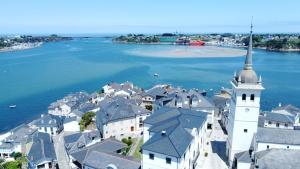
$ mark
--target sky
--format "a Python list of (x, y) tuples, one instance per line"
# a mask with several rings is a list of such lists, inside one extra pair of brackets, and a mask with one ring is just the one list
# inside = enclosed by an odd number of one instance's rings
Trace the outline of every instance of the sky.
[(271, 33), (300, 32), (300, 12), (299, 8), (300, 4), (300, 0), (2, 0), (0, 3), (0, 34), (42, 34), (46, 33), (69, 34), (86, 34), (137, 33), (159, 33), (168, 32), (191, 33), (220, 33), (224, 32), (241, 33), (248, 32), (251, 19), (253, 16), (254, 31), (258, 33)]

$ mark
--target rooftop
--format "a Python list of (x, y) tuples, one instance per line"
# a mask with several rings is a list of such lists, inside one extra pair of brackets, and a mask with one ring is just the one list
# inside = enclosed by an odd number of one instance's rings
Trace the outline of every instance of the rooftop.
[(300, 145), (300, 131), (298, 130), (279, 129), (277, 128), (265, 128), (259, 127), (256, 134), (256, 140), (257, 142), (268, 143), (283, 144), (296, 145)]
[(142, 149), (159, 153), (175, 157), (181, 157), (184, 153), (190, 144), (193, 139), (193, 137), (190, 132), (194, 128), (198, 129), (206, 123), (207, 114), (202, 112), (190, 110), (191, 109), (184, 109), (168, 108), (164, 107), (153, 113), (153, 115), (147, 118), (144, 122), (145, 124), (149, 124), (153, 127), (149, 127), (149, 131), (155, 133), (142, 147)]

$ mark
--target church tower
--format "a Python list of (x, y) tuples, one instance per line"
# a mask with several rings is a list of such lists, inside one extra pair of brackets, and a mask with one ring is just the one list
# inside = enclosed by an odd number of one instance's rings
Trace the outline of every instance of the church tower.
[(258, 78), (257, 75), (252, 66), (252, 23), (251, 28), (249, 39), (249, 43), (246, 57), (244, 67), (238, 74), (235, 74), (231, 82), (232, 86), (232, 92), (228, 125), (228, 137), (226, 145), (226, 153), (229, 159), (230, 165), (233, 162), (235, 154), (244, 151), (248, 151), (250, 147), (254, 135), (257, 131), (258, 124), (258, 120), (260, 109), (260, 96), (263, 89), (261, 77)]

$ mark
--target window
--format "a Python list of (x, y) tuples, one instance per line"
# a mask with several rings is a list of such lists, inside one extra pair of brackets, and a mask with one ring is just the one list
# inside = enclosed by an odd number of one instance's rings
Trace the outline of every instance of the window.
[(289, 146), (287, 146), (287, 149), (289, 149)]
[(154, 160), (154, 154), (150, 153), (149, 155), (149, 159)]
[(242, 94), (242, 100), (246, 100), (246, 94)]
[(246, 129), (244, 129), (244, 133), (247, 133), (249, 131)]
[(286, 127), (288, 127), (288, 124), (286, 123), (283, 125)]
[(251, 101), (254, 101), (255, 97), (254, 93), (253, 95), (252, 93), (250, 97)]
[(171, 164), (171, 158), (166, 157), (168, 158), (166, 158), (166, 163), (169, 164)]
[(134, 127), (132, 125), (131, 127), (131, 131), (134, 131)]
[(276, 123), (276, 127), (279, 127), (279, 123)]
[(267, 149), (269, 149), (269, 145), (267, 145)]
[(273, 123), (270, 121), (268, 121), (268, 124), (271, 125)]

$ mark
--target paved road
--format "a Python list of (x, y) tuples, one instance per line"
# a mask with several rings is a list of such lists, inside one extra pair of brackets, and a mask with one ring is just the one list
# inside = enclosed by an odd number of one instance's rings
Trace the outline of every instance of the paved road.
[(69, 164), (69, 160), (67, 154), (65, 150), (63, 138), (64, 134), (64, 132), (62, 132), (58, 135), (53, 137), (54, 144), (56, 155), (58, 162), (59, 168), (62, 169), (71, 169), (70, 165)]

